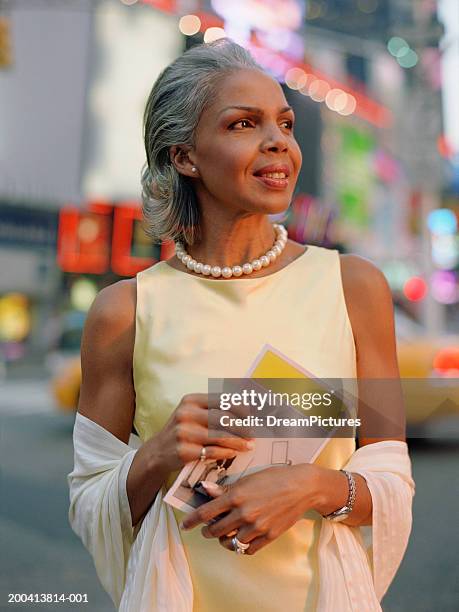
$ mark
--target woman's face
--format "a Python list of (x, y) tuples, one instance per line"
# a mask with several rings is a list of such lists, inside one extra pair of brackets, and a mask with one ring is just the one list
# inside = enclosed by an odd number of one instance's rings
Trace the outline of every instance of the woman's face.
[(302, 161), (301, 152), (293, 133), (294, 114), (288, 105), (280, 85), (270, 77), (258, 70), (244, 69), (231, 74), (222, 80), (217, 97), (202, 114), (195, 135), (194, 161), (199, 173), (196, 189), (199, 200), (203, 204), (210, 200), (234, 212), (257, 212), (265, 214), (273, 214), (283, 212), (290, 204)]

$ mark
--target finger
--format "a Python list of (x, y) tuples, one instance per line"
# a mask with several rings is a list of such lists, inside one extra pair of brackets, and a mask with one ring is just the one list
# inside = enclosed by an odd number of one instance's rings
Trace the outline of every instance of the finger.
[(259, 403), (259, 396), (260, 392), (266, 395), (266, 389), (258, 384), (252, 379), (243, 378), (245, 379), (225, 379), (224, 384), (224, 391), (221, 395), (221, 399), (219, 408), (229, 408), (236, 416), (241, 417), (256, 414)]
[(200, 408), (208, 409), (208, 394), (204, 393), (188, 393), (182, 397), (181, 403), (194, 405)]
[[(206, 460), (213, 460), (215, 461), (235, 458), (238, 452), (232, 449), (221, 446), (215, 446), (211, 445), (209, 446), (205, 446), (205, 456)], [(180, 444), (179, 456), (183, 463), (188, 463), (194, 461), (200, 460), (203, 447), (204, 446), (186, 442)]]
[[(272, 543), (272, 539), (265, 536), (260, 536), (250, 541), (250, 546), (245, 552), (246, 555), (253, 555), (261, 549)], [(239, 541), (244, 541), (243, 539)], [(238, 539), (240, 539), (239, 537), (238, 535)]]
[(197, 509), (188, 514), (182, 521), (182, 529), (191, 529), (202, 523), (206, 524), (213, 519), (223, 513), (231, 509), (231, 503), (230, 505), (229, 495), (225, 493), (219, 497), (202, 505)]
[[(222, 546), (231, 552), (236, 553), (236, 551), (233, 545), (233, 540), (232, 542), (233, 535), (227, 534), (227, 535), (219, 538), (219, 541)], [(238, 534), (233, 534), (237, 536), (237, 539), (241, 542), (250, 544), (249, 548), (245, 552), (244, 554), (253, 554), (260, 548), (254, 548), (252, 553), (247, 552), (252, 549), (252, 543), (241, 539)]]
[(253, 428), (248, 425), (243, 425), (240, 417), (232, 411), (225, 411), (212, 409), (208, 411), (208, 420), (207, 422), (210, 435), (221, 437), (222, 436), (232, 435), (248, 439), (254, 439), (254, 433)]
[(207, 538), (224, 537), (229, 537), (230, 534), (235, 535), (240, 532), (241, 528), (242, 520), (238, 512), (233, 510), (220, 519), (202, 528), (201, 532), (203, 536)]
[(222, 546), (228, 550), (234, 553), (235, 553), (234, 548), (232, 542), (232, 535), (231, 537), (225, 536), (219, 538), (219, 541)]
[(220, 408), (220, 399), (221, 393), (190, 393), (183, 396), (182, 401), (183, 403), (192, 404), (204, 409), (216, 408)]
[(204, 427), (196, 423), (188, 423), (180, 426), (180, 437), (185, 439), (187, 442), (196, 444), (202, 446), (219, 446), (243, 452), (254, 449), (254, 442), (250, 440), (245, 440), (237, 436), (223, 437), (215, 437), (209, 436), (208, 430)]
[[(240, 440), (245, 440), (254, 441), (251, 429), (247, 427), (224, 427), (219, 424), (220, 417), (226, 413), (216, 410), (211, 411), (212, 415), (207, 411), (195, 405), (188, 405), (180, 412), (179, 421), (180, 426), (185, 427), (188, 435), (188, 431), (196, 437), (192, 438), (197, 442), (208, 444), (219, 444), (242, 450), (248, 450)], [(229, 413), (227, 417), (235, 419), (235, 416)], [(202, 437), (198, 439), (196, 436), (198, 431)], [(230, 440), (230, 442), (222, 442), (222, 440)], [(194, 427), (198, 425), (200, 429)]]
[(181, 400), (179, 413), (182, 420), (189, 420), (201, 422), (201, 424), (206, 425), (207, 423), (208, 410), (213, 409), (218, 409), (220, 405), (219, 400), (219, 394), (191, 393), (183, 396)]
[[(233, 511), (232, 512), (224, 514), (220, 520), (211, 519), (206, 526), (202, 528), (201, 532), (204, 537), (209, 538), (224, 536), (230, 537), (236, 534), (241, 521), (237, 519), (237, 514)], [(229, 485), (219, 485), (215, 483), (206, 481), (201, 481), (201, 484), (206, 491), (214, 498), (219, 497), (229, 490)]]
[[(208, 394), (208, 409), (216, 409), (223, 412), (230, 410), (237, 416), (248, 416), (251, 412), (251, 405), (242, 403), (241, 400), (234, 399), (234, 401), (228, 401), (228, 393), (224, 392), (220, 392), (216, 393), (212, 393)], [(244, 389), (239, 386), (239, 387), (233, 385), (232, 393), (229, 394), (230, 396)]]

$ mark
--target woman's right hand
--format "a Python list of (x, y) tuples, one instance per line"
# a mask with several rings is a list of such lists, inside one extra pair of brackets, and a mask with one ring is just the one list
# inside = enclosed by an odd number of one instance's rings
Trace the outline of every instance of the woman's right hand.
[(201, 454), (202, 448), (206, 447), (206, 458), (216, 460), (226, 459), (235, 457), (237, 452), (252, 450), (254, 446), (252, 438), (245, 438), (238, 434), (225, 433), (225, 437), (219, 435), (211, 437), (209, 433), (209, 422), (214, 433), (218, 428), (218, 415), (221, 415), (221, 411), (215, 409), (209, 394), (201, 393), (185, 394), (163, 428), (152, 440), (160, 457), (160, 462), (166, 471), (173, 472), (183, 467), (186, 463), (198, 460)]

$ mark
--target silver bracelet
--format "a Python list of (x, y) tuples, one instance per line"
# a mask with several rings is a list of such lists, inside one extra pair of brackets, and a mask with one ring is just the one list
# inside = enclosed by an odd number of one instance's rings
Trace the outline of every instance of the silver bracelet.
[(348, 500), (344, 506), (326, 515), (321, 515), (326, 519), (336, 522), (346, 519), (352, 511), (355, 500), (356, 494), (356, 486), (353, 474), (343, 469), (338, 470), (342, 472), (346, 475), (349, 485), (349, 489)]
[(346, 504), (348, 507), (350, 512), (352, 511), (355, 500), (356, 494), (356, 486), (354, 478), (352, 474), (346, 470), (342, 469), (340, 471), (344, 473), (346, 476), (348, 480), (349, 486), (349, 493), (348, 500)]

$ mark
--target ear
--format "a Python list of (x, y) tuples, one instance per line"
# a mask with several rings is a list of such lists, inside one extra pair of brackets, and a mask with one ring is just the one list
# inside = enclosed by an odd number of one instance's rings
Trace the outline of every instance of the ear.
[(198, 171), (193, 171), (192, 168), (196, 166), (193, 160), (194, 158), (191, 147), (184, 145), (175, 145), (170, 147), (169, 154), (171, 161), (179, 173), (186, 176), (195, 177), (198, 175)]

